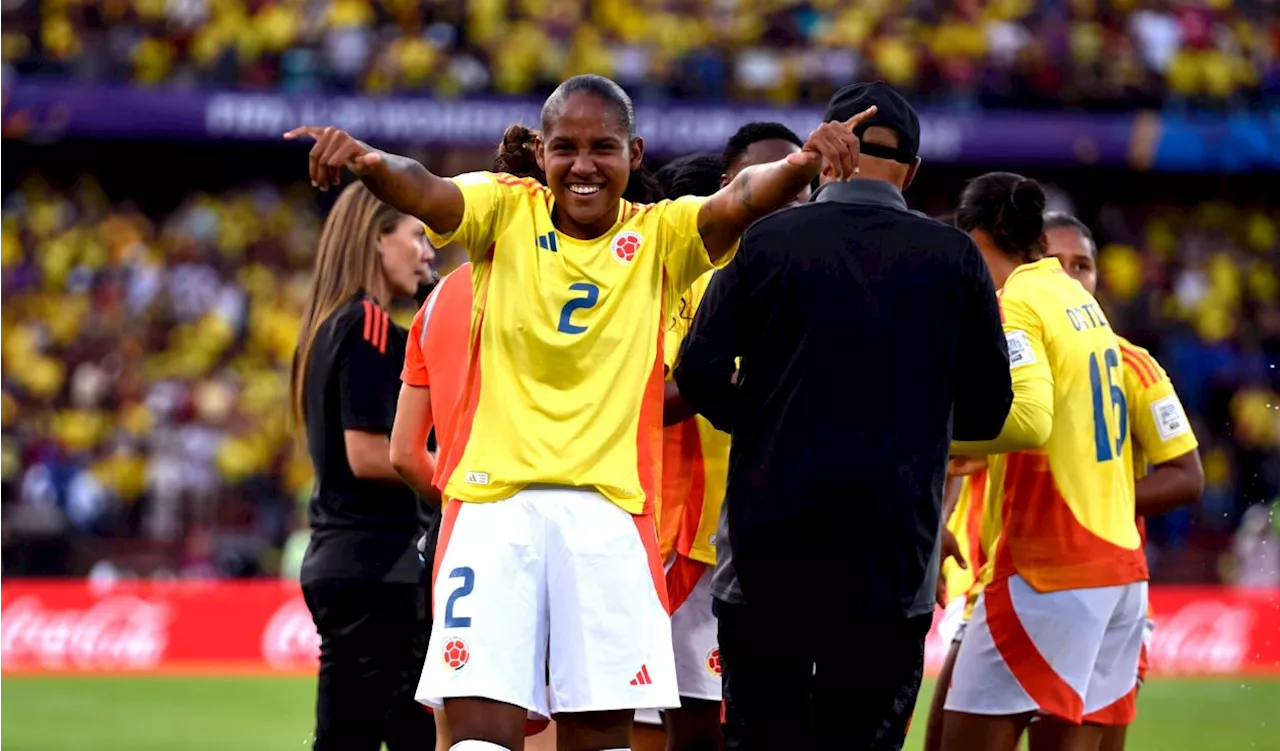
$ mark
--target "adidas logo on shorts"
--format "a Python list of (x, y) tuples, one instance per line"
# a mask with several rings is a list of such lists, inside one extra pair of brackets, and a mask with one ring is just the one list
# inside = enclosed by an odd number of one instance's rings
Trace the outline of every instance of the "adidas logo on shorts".
[(630, 686), (639, 686), (650, 685), (653, 683), (647, 669), (647, 665), (642, 665), (641, 668), (630, 682)]

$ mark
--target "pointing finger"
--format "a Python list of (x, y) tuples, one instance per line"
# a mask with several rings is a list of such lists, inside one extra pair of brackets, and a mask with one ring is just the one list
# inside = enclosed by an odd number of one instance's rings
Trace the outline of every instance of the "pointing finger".
[(282, 134), (285, 139), (293, 140), (303, 136), (309, 136), (316, 139), (321, 129), (315, 126), (300, 126)]
[(851, 130), (855, 129), (863, 122), (874, 115), (877, 111), (877, 106), (873, 105), (862, 111), (843, 123)]

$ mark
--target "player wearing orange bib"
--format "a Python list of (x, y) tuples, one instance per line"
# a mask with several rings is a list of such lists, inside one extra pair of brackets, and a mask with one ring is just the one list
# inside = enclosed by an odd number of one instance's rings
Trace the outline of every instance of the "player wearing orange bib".
[(467, 378), (452, 447), (445, 461), (447, 505), (441, 530), (434, 596), (436, 621), (417, 697), (430, 706), (446, 704), (456, 751), (522, 748), (526, 713), (556, 714), (559, 748), (582, 751), (625, 748), (634, 709), (678, 705), (665, 589), (652, 518), (660, 471), (664, 323), (678, 297), (702, 274), (729, 258), (748, 224), (786, 202), (828, 164), (847, 177), (857, 169), (858, 142), (852, 131), (861, 117), (818, 127), (796, 156), (746, 171), (715, 196), (644, 205), (621, 199), (633, 171), (642, 167), (643, 141), (635, 136), (634, 106), (618, 85), (597, 75), (566, 80), (545, 102), (535, 152), (549, 184), (486, 171), (442, 179), (411, 160), (377, 151), (339, 130), (306, 126), (289, 135), (314, 137), (310, 179), (324, 189), (337, 182), (344, 166), (357, 174), (380, 198), (424, 221), (436, 246), (456, 241), (470, 254), (474, 287)]
[[(1130, 428), (1134, 443), (1135, 503), (1139, 535), (1145, 540), (1144, 516), (1157, 515), (1197, 501), (1202, 493), (1204, 478), (1196, 438), (1171, 381), (1159, 363), (1145, 350), (1118, 336), (1124, 373), (1124, 388), (1130, 416)], [(1096, 244), (1088, 227), (1074, 217), (1052, 211), (1044, 217), (1048, 253), (1059, 260), (1067, 274), (1078, 281), (1091, 294), (1096, 294), (1097, 280)], [(1124, 748), (1127, 724), (1110, 724), (1105, 727), (1100, 751), (1120, 751)], [(1148, 649), (1155, 626), (1148, 608), (1138, 679), (1139, 685), (1145, 679)], [(1033, 726), (1031, 740), (1033, 749), (1038, 748), (1037, 729)]]
[(955, 444), (954, 454), (990, 455), (983, 536), (992, 553), (981, 574), (984, 584), (958, 652), (946, 705), (943, 748), (1013, 750), (1032, 715), (1040, 714), (1046, 748), (1096, 748), (1102, 730), (1082, 723), (1088, 715), (1107, 714), (1108, 721), (1129, 721), (1122, 708), (1135, 683), (1146, 605), (1147, 570), (1134, 517), (1132, 455), (1119, 342), (1094, 299), (1051, 258), (1042, 258), (1045, 193), (1036, 182), (1006, 172), (977, 178), (964, 189), (956, 223), (974, 237), (999, 289), (1016, 399), (1001, 435), (993, 441)]

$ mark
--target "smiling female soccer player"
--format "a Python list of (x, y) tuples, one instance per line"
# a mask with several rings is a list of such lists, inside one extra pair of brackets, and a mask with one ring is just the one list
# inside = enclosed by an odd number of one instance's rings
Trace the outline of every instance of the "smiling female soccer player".
[[(663, 325), (673, 305), (698, 276), (730, 259), (742, 232), (757, 218), (785, 204), (826, 165), (843, 178), (856, 172), (859, 150), (853, 130), (874, 108), (842, 123), (825, 123), (812, 133), (802, 150), (784, 160), (746, 170), (716, 196), (642, 205), (621, 199), (633, 172), (641, 167), (644, 150), (629, 97), (612, 80), (590, 75), (567, 80), (545, 102), (535, 152), (550, 185), (502, 174), (472, 173), (444, 180), (412, 160), (378, 151), (337, 129), (305, 126), (288, 137), (312, 136), (311, 179), (321, 189), (337, 184), (344, 166), (357, 174), (378, 197), (425, 222), (436, 245), (454, 241), (467, 248), (473, 265), (474, 293), (465, 396), (445, 470), (449, 476), (434, 595), (436, 623), (417, 698), (434, 707), (446, 702), (456, 751), (521, 748), (527, 710), (556, 715), (560, 749), (579, 751), (626, 748), (634, 708), (678, 706), (666, 596), (651, 513), (657, 495), (663, 396)], [(549, 654), (550, 698), (543, 689)]]

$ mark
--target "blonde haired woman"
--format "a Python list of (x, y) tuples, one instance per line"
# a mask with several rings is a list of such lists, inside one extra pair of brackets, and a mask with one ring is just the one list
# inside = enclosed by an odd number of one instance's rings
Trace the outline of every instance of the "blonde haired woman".
[(391, 751), (416, 747), (435, 733), (430, 716), (412, 699), (426, 644), (428, 625), (422, 563), (414, 546), (430, 516), (390, 464), (388, 439), (393, 425), (400, 372), (408, 333), (392, 321), (385, 307), (392, 298), (413, 296), (433, 256), (421, 223), (384, 204), (359, 183), (347, 186), (328, 215), (319, 243), (314, 279), (295, 354), (291, 383), (294, 417), (303, 428), (317, 483), (308, 512), (313, 533), (300, 571), (303, 593), (321, 638), (314, 749), (378, 750), (385, 741)]

